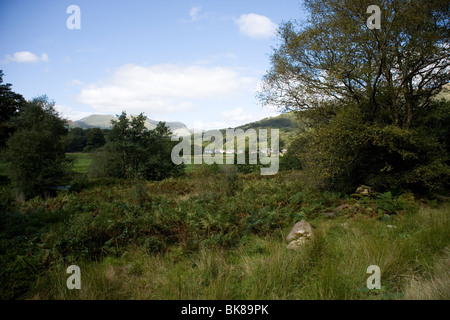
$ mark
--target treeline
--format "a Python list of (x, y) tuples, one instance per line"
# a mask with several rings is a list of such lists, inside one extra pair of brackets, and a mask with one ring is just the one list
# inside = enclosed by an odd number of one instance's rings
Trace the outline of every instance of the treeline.
[(288, 147), (286, 167), (299, 165), (309, 174), (311, 182), (322, 189), (351, 192), (362, 183), (378, 190), (410, 190), (421, 193), (436, 192), (448, 192), (450, 181), (450, 100), (441, 100), (439, 94), (450, 81), (450, 49), (448, 45), (450, 32), (450, 12), (448, 2), (436, 0), (405, 1), (401, 0), (386, 1), (381, 4), (382, 20), (380, 29), (370, 29), (366, 24), (366, 11), (372, 1), (334, 0), (312, 0), (304, 3), (309, 16), (308, 22), (303, 24), (293, 21), (282, 23), (278, 30), (280, 43), (273, 51), (271, 58), (271, 68), (264, 77), (260, 97), (263, 104), (284, 110), (295, 111), (307, 126), (299, 130), (297, 139)]
[(174, 144), (170, 138), (172, 133), (164, 123), (160, 122), (154, 130), (148, 130), (145, 126), (146, 117), (142, 114), (128, 117), (124, 111), (117, 121), (113, 121), (111, 130), (105, 132), (99, 129), (89, 129), (85, 130), (78, 128), (69, 129), (67, 120), (63, 119), (55, 108), (55, 103), (44, 95), (28, 101), (21, 95), (12, 91), (11, 84), (3, 84), (3, 73), (0, 69), (0, 143), (2, 163), (6, 165), (6, 173), (11, 183), (12, 190), (18, 196), (28, 199), (38, 196), (54, 195), (58, 189), (73, 182), (72, 161), (66, 156), (66, 152), (91, 152), (93, 159), (90, 177), (109, 177), (125, 179), (138, 179), (159, 180), (185, 172), (183, 165), (175, 166), (171, 160), (171, 151)]
[(71, 128), (68, 134), (67, 152), (91, 152), (96, 150), (100, 148), (106, 144), (106, 138), (109, 134), (110, 130), (103, 130), (99, 128), (91, 128), (87, 129), (77, 128)]

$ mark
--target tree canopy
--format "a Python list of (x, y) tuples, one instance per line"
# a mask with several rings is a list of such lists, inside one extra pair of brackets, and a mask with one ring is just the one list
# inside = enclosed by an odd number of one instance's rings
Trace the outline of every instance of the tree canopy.
[(4, 148), (7, 140), (11, 135), (14, 131), (14, 127), (10, 124), (10, 119), (17, 114), (18, 111), (26, 102), (22, 95), (13, 92), (11, 88), (13, 86), (9, 83), (3, 84), (3, 72), (4, 71), (0, 70), (0, 148)]
[(95, 153), (91, 170), (91, 175), (96, 176), (109, 176), (121, 178), (142, 178), (152, 180), (160, 180), (183, 172), (183, 166), (176, 166), (171, 159), (171, 151), (174, 144), (170, 138), (171, 132), (164, 122), (160, 122), (155, 129), (151, 130), (145, 127), (145, 122), (146, 118), (142, 113), (137, 116), (128, 117), (125, 111), (117, 119), (111, 121), (112, 126), (108, 142)]
[(449, 15), (450, 10), (448, 1), (434, 0), (418, 0), (414, 1), (396, 0), (381, 1), (378, 5), (381, 9), (381, 29), (369, 29), (365, 22), (369, 16), (366, 12), (368, 6), (375, 3), (368, 0), (306, 0), (305, 5), (310, 14), (308, 21), (302, 25), (292, 21), (282, 23), (279, 29), (280, 46), (274, 50), (271, 59), (272, 67), (264, 78), (264, 85), (260, 97), (265, 104), (273, 104), (286, 109), (302, 110), (320, 107), (325, 101), (336, 100), (356, 103), (366, 118), (371, 121), (379, 119), (404, 128), (410, 128), (416, 113), (420, 113), (428, 107), (432, 98), (450, 79)]
[[(259, 96), (263, 104), (276, 106), (285, 110), (296, 110), (307, 122), (307, 129), (291, 147), (301, 150), (302, 167), (311, 172), (314, 180), (324, 187), (350, 191), (360, 183), (370, 184), (381, 189), (397, 189), (434, 190), (447, 187), (450, 175), (448, 143), (441, 138), (449, 135), (450, 102), (438, 102), (436, 96), (450, 80), (449, 2), (437, 0), (389, 0), (377, 2), (362, 0), (305, 0), (305, 6), (310, 15), (308, 20), (301, 24), (294, 21), (283, 22), (278, 30), (280, 42), (271, 55), (271, 67), (263, 79), (262, 89)], [(370, 29), (366, 23), (370, 15), (366, 13), (368, 6), (378, 4), (381, 10), (381, 29)]]
[(13, 186), (19, 190), (26, 198), (42, 195), (50, 194), (54, 189), (63, 183), (67, 173), (70, 162), (65, 158), (67, 128), (66, 127), (66, 121), (60, 117), (58, 113), (54, 108), (54, 102), (48, 100), (47, 96), (41, 96), (23, 105), (19, 112), (12, 120), (15, 130), (15, 132), (7, 142), (6, 156), (9, 163), (9, 174)]

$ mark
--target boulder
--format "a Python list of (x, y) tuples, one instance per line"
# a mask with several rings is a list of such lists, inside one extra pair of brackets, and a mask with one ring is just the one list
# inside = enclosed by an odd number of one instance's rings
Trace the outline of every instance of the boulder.
[(355, 193), (357, 193), (368, 196), (370, 194), (373, 192), (371, 187), (363, 185), (361, 185), (361, 186), (357, 188)]
[(363, 185), (362, 185), (356, 189), (355, 194), (354, 192), (351, 196), (351, 198), (358, 199), (365, 198), (363, 197), (376, 198), (379, 194), (379, 193), (374, 191), (371, 187)]
[(334, 209), (336, 210), (340, 210), (349, 209), (350, 211), (351, 207), (349, 204), (348, 204), (343, 204)]
[(288, 243), (287, 248), (290, 249), (297, 249), (300, 247), (313, 237), (313, 233), (311, 225), (305, 220), (301, 220), (301, 221), (296, 223), (293, 227), (289, 233), (286, 238), (286, 240)]

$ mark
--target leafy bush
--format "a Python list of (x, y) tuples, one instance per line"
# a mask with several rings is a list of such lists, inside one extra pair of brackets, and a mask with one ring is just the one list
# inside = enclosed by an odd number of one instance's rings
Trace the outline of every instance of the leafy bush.
[(90, 177), (113, 177), (129, 179), (143, 178), (150, 180), (162, 180), (169, 177), (182, 175), (184, 172), (184, 164), (176, 165), (172, 162), (171, 155), (172, 148), (176, 144), (170, 140), (171, 133), (168, 127), (161, 121), (154, 130), (148, 130), (145, 126), (145, 116), (141, 114), (135, 117), (128, 118), (124, 111), (116, 121), (112, 121), (112, 129), (109, 137), (110, 141), (96, 152), (93, 155), (93, 161), (90, 170)]
[(54, 188), (67, 183), (67, 179), (71, 165), (71, 161), (65, 157), (65, 136), (67, 135), (66, 122), (60, 117), (54, 107), (54, 102), (50, 102), (46, 96), (42, 96), (34, 99), (23, 107), (13, 120), (16, 130), (12, 137), (8, 140), (7, 145), (6, 157), (8, 161), (8, 172), (12, 185), (28, 199), (37, 196), (42, 196), (56, 193)]
[[(346, 193), (350, 193), (358, 186), (362, 184), (371, 185), (375, 190), (385, 191), (390, 190), (394, 191), (411, 190), (424, 193), (434, 191), (448, 189), (450, 174), (449, 158), (447, 147), (448, 142), (443, 141), (441, 135), (448, 135), (448, 129), (447, 122), (437, 121), (441, 125), (438, 129), (431, 127), (432, 120), (422, 123), (420, 118), (416, 120), (416, 125), (411, 127), (407, 130), (394, 125), (389, 125), (378, 120), (370, 122), (352, 105), (341, 105), (333, 110), (334, 115), (329, 117), (328, 121), (320, 120), (320, 126), (305, 135), (309, 138), (309, 147), (301, 156), (304, 167), (312, 178), (319, 181), (322, 188), (326, 190), (336, 190)], [(450, 102), (446, 102), (435, 108), (430, 108), (429, 119), (434, 112), (441, 114), (443, 109), (449, 110)], [(310, 111), (309, 116), (318, 117)]]

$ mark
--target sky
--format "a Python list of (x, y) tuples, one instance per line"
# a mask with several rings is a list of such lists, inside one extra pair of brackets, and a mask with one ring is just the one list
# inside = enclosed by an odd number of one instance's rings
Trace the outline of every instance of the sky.
[(143, 1), (85, 0), (0, 0), (0, 68), (4, 73), (3, 82), (12, 84), (12, 90), (29, 99), (45, 94), (56, 103), (56, 108), (65, 119), (77, 120), (92, 114), (119, 114), (123, 111), (135, 115), (142, 113), (152, 120), (184, 122), (190, 129), (217, 129), (233, 127), (279, 114), (278, 110), (262, 106), (257, 97), (258, 88), (263, 76), (270, 68), (270, 54), (280, 41), (276, 36), (276, 29), (281, 22), (292, 20), (304, 21), (306, 17), (301, 0), (241, 0), (237, 1), (213, 0), (196, 1), (182, 0), (149, 0)]

